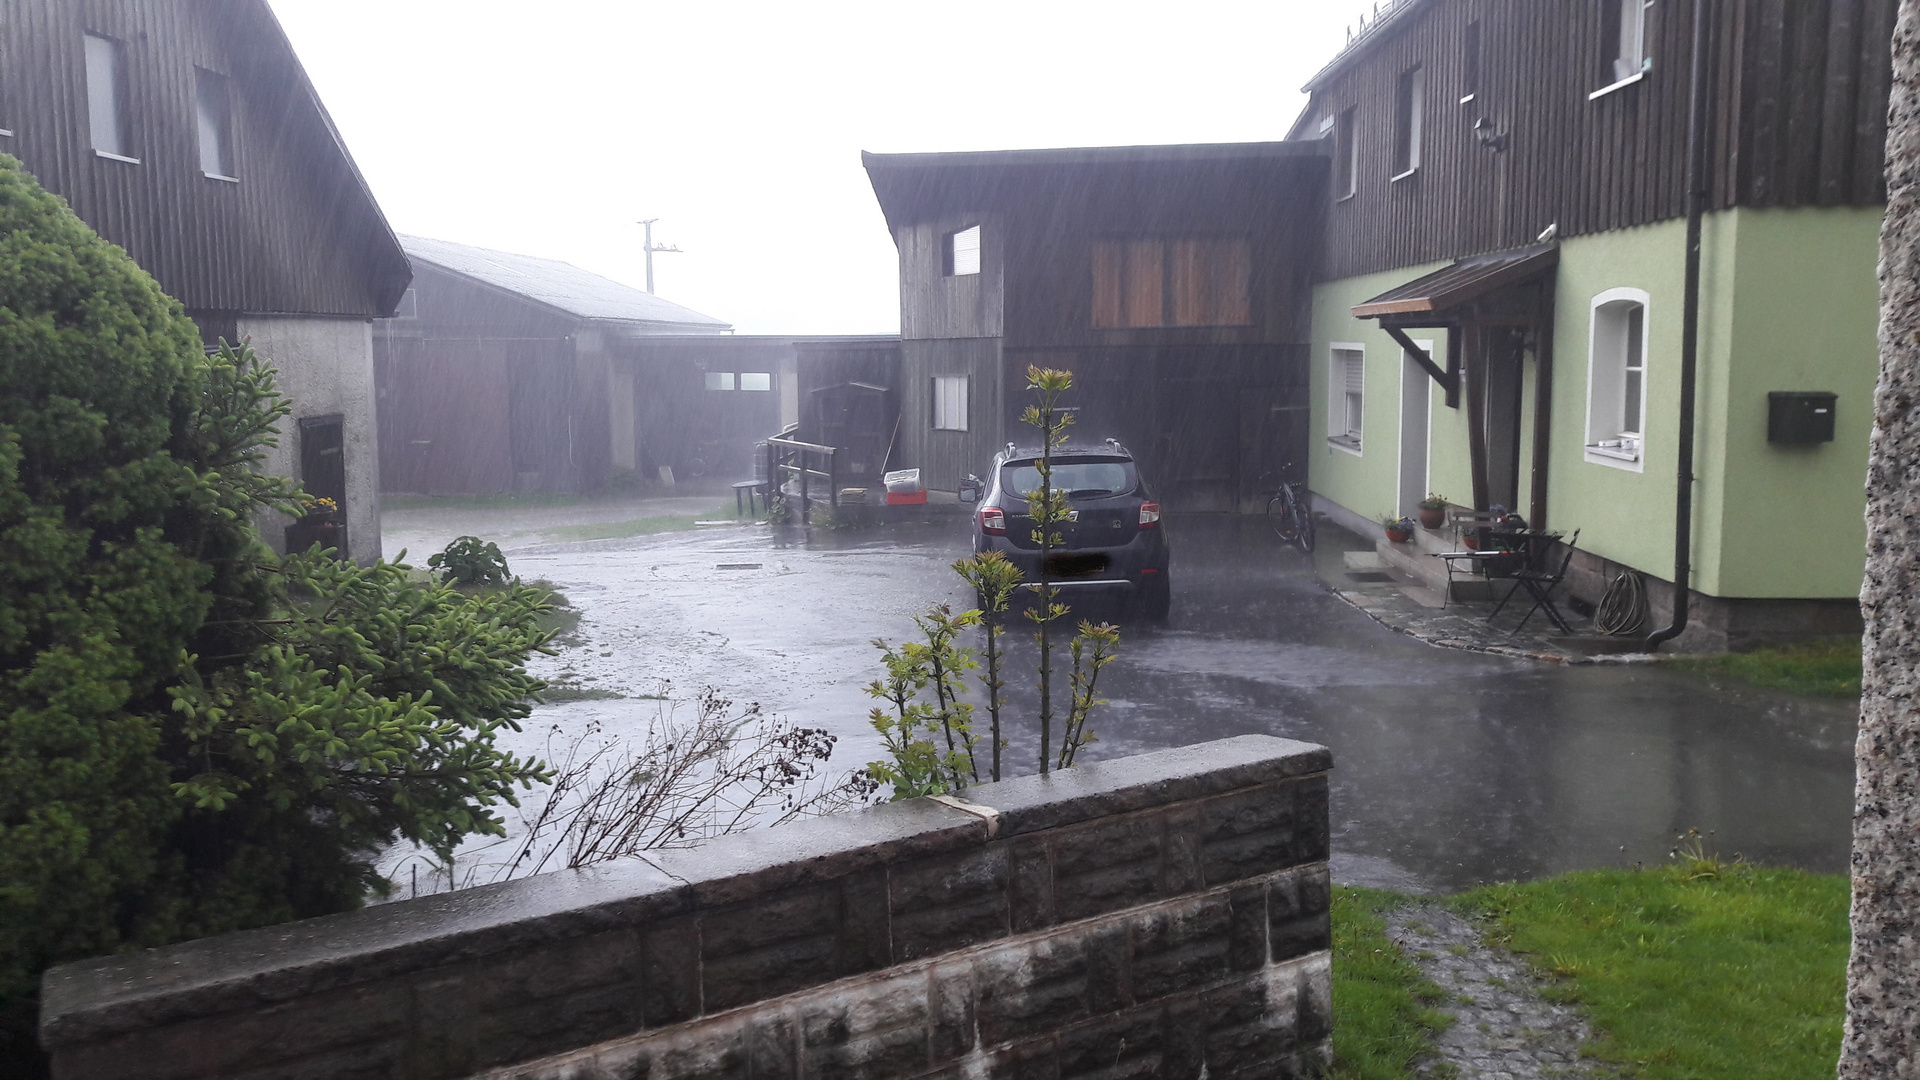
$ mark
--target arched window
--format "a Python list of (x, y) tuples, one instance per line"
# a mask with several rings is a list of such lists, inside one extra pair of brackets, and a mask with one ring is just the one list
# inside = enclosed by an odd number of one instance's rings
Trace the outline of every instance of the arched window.
[(1599, 294), (1592, 301), (1590, 336), (1586, 460), (1638, 470), (1642, 465), (1647, 389), (1647, 332), (1648, 294), (1640, 289), (1620, 288)]

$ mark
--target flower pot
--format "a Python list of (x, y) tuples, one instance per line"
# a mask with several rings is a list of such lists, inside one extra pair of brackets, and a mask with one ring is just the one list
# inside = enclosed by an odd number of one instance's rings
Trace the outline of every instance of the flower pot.
[(1418, 510), (1418, 514), (1421, 525), (1428, 529), (1437, 529), (1443, 526), (1445, 521), (1446, 511), (1444, 507), (1428, 509), (1423, 507)]
[(1393, 528), (1387, 528), (1385, 531), (1387, 538), (1394, 543), (1406, 543), (1412, 540), (1412, 531)]
[(1462, 537), (1464, 545), (1467, 550), (1474, 551), (1480, 550), (1481, 544), (1477, 532), (1467, 532)]

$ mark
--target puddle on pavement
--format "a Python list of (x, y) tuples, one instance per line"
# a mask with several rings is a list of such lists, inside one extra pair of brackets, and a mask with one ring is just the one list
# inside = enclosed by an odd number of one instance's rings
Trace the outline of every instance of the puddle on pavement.
[[(1439, 892), (1582, 867), (1662, 862), (1676, 835), (1692, 827), (1711, 832), (1720, 853), (1832, 872), (1845, 869), (1850, 838), (1854, 704), (1714, 685), (1697, 676), (1642, 666), (1569, 668), (1433, 648), (1387, 630), (1325, 592), (1297, 554), (1281, 548), (1260, 522), (1220, 517), (1172, 519), (1174, 614), (1167, 629), (1127, 625), (1122, 608), (1075, 613), (1123, 620), (1122, 655), (1102, 676), (1089, 761), (1256, 731), (1323, 743), (1334, 750), (1332, 823), (1337, 867), (1346, 880)], [(555, 731), (641, 731), (658, 717), (662, 683), (678, 698), (707, 686), (839, 736), (833, 767), (855, 769), (882, 752), (865, 716), (875, 702), (863, 690), (880, 672), (874, 637), (898, 642), (931, 602), (971, 605), (971, 594), (947, 567), (969, 549), (964, 520), (947, 526), (836, 533), (762, 529), (690, 533), (534, 547), (510, 553), (515, 573), (559, 584), (582, 614), (578, 646), (535, 664), (540, 676), (621, 696), (543, 706), (516, 748), (534, 751)], [(1008, 679), (1030, 682), (1035, 652), (1024, 633), (1013, 634)], [(1011, 731), (1005, 760), (1019, 773), (1033, 772), (1034, 736)], [(1010, 711), (1031, 717), (1033, 693), (1015, 693)]]

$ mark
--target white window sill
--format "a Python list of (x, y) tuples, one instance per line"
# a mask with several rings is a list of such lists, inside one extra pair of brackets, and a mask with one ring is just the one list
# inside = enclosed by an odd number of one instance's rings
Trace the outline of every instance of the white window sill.
[(1416, 175), (1419, 171), (1419, 166), (1415, 165), (1405, 171), (1391, 177), (1389, 182), (1396, 183), (1405, 180)]
[(240, 181), (238, 177), (208, 172), (203, 172), (203, 177), (213, 180), (229, 183), (238, 184)]
[(1602, 88), (1592, 92), (1588, 96), (1590, 101), (1595, 100), (1640, 81), (1645, 77), (1646, 72), (1643, 70)]
[(1338, 450), (1356, 457), (1362, 456), (1361, 444), (1359, 440), (1346, 437), (1328, 437), (1326, 441), (1329, 448)]
[(1352, 200), (1357, 195), (1357, 189), (1355, 190), (1349, 190), (1346, 194), (1336, 197), (1334, 201), (1340, 203)]
[(98, 158), (136, 165), (141, 164), (140, 159), (121, 155), (101, 150), (95, 149), (94, 153)]
[(936, 426), (931, 430), (938, 431), (960, 433), (964, 433), (969, 430), (964, 427), (942, 427)]
[(1585, 460), (1590, 463), (1637, 472), (1643, 471), (1644, 465), (1641, 452), (1624, 450), (1616, 448), (1589, 445), (1584, 448)]
[(1478, 94), (1470, 93), (1463, 96), (1459, 99), (1458, 104), (1465, 105), (1474, 102)]
[(6, 129), (0, 129), (0, 137), (12, 137), (14, 134), (12, 130)]

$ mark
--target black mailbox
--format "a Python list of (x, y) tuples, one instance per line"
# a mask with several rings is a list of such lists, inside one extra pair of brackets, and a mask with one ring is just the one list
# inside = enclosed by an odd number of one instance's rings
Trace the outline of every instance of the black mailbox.
[(1782, 444), (1808, 444), (1834, 441), (1835, 436), (1835, 410), (1837, 395), (1830, 392), (1790, 392), (1777, 391), (1769, 393), (1768, 442)]

